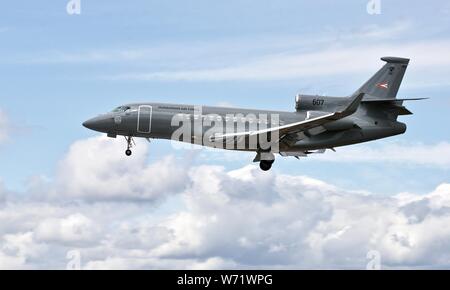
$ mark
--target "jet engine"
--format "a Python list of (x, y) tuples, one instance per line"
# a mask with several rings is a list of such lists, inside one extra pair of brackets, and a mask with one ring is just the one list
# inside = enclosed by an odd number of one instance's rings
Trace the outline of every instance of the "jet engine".
[(316, 95), (306, 95), (298, 94), (295, 99), (296, 107), (296, 111), (317, 111), (334, 112), (337, 107), (346, 105), (347, 99), (339, 97), (322, 96)]
[[(314, 95), (302, 95), (300, 94), (296, 96), (296, 110), (306, 112), (307, 119), (311, 119), (317, 117), (319, 117), (331, 112), (335, 112), (339, 108), (345, 107), (348, 101), (346, 98)], [(349, 117), (325, 124), (323, 128), (328, 131), (339, 131), (357, 128), (355, 121), (352, 117)]]

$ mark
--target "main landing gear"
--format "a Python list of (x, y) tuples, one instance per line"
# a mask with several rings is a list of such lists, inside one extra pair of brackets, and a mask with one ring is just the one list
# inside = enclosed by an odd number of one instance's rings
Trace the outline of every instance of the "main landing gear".
[(132, 148), (134, 144), (135, 146), (135, 143), (132, 137), (133, 136), (126, 136), (125, 138), (127, 142), (127, 150), (125, 152), (126, 156), (130, 156), (132, 155), (132, 151), (129, 149)]
[(254, 162), (259, 162), (259, 166), (261, 170), (266, 171), (270, 170), (275, 160), (275, 157), (273, 153), (269, 152), (257, 151), (257, 153), (253, 161)]

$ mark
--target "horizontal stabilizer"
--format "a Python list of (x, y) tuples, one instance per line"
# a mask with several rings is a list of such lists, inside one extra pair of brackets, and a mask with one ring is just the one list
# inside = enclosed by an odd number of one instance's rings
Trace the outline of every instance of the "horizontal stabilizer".
[(407, 64), (409, 63), (409, 59), (405, 58), (397, 57), (383, 57), (380, 59), (388, 63), (392, 63)]
[(370, 99), (364, 99), (360, 102), (362, 103), (385, 102), (396, 102), (411, 101), (422, 100), (429, 99), (427, 98), (412, 98), (394, 99), (372, 99), (368, 98)]
[(361, 104), (365, 104), (368, 108), (376, 110), (382, 110), (388, 112), (392, 119), (396, 119), (400, 115), (411, 115), (414, 114), (403, 105), (403, 101), (409, 101), (424, 100), (429, 98), (412, 98), (394, 99), (384, 98), (374, 99), (370, 98), (362, 100)]

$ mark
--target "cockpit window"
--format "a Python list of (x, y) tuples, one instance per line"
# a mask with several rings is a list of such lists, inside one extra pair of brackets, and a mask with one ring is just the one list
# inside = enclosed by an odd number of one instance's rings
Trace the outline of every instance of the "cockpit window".
[(128, 106), (120, 106), (116, 108), (111, 112), (123, 112), (131, 108)]

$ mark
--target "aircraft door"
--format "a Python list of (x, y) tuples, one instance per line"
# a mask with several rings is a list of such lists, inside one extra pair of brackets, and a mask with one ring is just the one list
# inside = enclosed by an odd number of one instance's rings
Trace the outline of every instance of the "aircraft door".
[(137, 132), (140, 133), (150, 133), (151, 129), (152, 110), (152, 106), (146, 105), (140, 105), (138, 109), (137, 128)]

